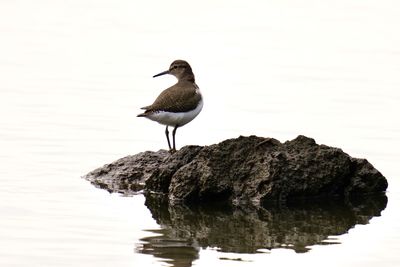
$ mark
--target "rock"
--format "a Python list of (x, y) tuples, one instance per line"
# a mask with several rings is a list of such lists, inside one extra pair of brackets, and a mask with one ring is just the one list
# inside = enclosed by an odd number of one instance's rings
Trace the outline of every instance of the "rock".
[(97, 169), (96, 169), (83, 177), (96, 186), (109, 191), (110, 192), (116, 192), (128, 195), (133, 194), (143, 189), (146, 181), (153, 173), (169, 154), (166, 150), (161, 150), (157, 152), (144, 152), (131, 156), (127, 156)]
[(209, 146), (188, 146), (184, 147), (172, 155), (163, 149), (157, 152), (146, 152), (123, 158), (92, 172), (84, 177), (96, 185), (113, 192), (120, 192), (129, 194), (144, 188), (146, 192), (167, 194), (172, 203), (183, 201), (188, 203), (213, 201), (224, 202), (236, 205), (251, 203), (257, 205), (263, 205), (273, 202), (288, 202), (299, 199), (332, 196), (347, 197), (359, 194), (367, 194), (385, 191), (387, 187), (387, 182), (384, 176), (371, 165), (367, 160), (352, 158), (340, 149), (316, 144), (313, 139), (303, 136), (299, 136), (293, 140), (282, 143), (275, 139), (252, 136), (226, 140), (220, 143)]

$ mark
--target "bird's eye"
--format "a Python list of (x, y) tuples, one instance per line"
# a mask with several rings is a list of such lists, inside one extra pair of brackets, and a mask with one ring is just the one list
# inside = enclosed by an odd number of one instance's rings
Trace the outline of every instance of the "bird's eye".
[(176, 64), (173, 68), (173, 69), (177, 69), (178, 67)]

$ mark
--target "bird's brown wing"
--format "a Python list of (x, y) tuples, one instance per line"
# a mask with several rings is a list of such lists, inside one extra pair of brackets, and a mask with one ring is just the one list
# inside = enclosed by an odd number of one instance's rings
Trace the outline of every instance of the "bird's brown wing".
[(196, 90), (197, 86), (192, 83), (179, 83), (163, 91), (157, 98), (152, 105), (141, 108), (146, 110), (145, 113), (158, 111), (177, 112), (183, 112), (192, 110), (196, 108), (201, 96)]

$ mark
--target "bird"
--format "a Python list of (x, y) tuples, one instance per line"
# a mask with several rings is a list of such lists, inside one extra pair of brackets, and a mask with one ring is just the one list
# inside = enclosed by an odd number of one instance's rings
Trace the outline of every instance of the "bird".
[[(192, 121), (201, 111), (203, 107), (203, 98), (199, 88), (195, 82), (195, 77), (191, 67), (187, 61), (183, 60), (175, 60), (170, 65), (169, 69), (153, 76), (153, 78), (168, 74), (177, 77), (177, 83), (161, 92), (152, 104), (141, 108), (146, 111), (137, 115), (137, 117), (143, 117), (159, 123), (166, 126), (165, 133), (167, 140), (170, 153), (176, 152), (175, 134), (178, 128), (183, 126)], [(172, 134), (172, 146), (171, 146), (168, 127), (173, 127)]]

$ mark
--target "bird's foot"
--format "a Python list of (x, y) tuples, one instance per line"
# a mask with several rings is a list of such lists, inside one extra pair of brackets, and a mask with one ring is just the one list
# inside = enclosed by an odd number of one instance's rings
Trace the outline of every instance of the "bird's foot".
[(174, 148), (170, 149), (169, 152), (170, 154), (174, 154), (176, 151), (176, 149)]

